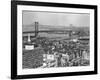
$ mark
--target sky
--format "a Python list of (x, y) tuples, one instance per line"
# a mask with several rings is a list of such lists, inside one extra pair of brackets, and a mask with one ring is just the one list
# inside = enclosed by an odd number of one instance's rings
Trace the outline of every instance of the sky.
[(42, 12), (28, 11), (23, 11), (23, 25), (30, 25), (34, 24), (35, 21), (38, 21), (39, 23), (39, 25), (45, 25), (56, 26), (60, 26), (58, 27), (62, 26), (66, 26), (66, 27), (70, 25), (71, 24), (74, 26), (81, 27), (86, 26), (84, 27), (89, 27), (90, 25), (90, 15), (89, 14), (85, 14), (73, 13), (62, 13), (48, 12)]

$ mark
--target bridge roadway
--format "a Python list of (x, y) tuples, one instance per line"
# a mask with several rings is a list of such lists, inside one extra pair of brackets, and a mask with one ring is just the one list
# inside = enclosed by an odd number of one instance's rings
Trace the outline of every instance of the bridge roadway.
[(23, 32), (23, 34), (34, 33), (36, 32), (41, 33), (39, 32), (44, 33), (53, 33), (51, 32), (56, 33), (69, 33), (73, 31), (71, 30), (42, 30), (40, 31), (31, 31)]

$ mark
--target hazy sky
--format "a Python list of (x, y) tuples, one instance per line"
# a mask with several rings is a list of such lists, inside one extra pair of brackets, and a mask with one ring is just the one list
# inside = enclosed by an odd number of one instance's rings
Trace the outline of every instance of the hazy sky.
[(23, 11), (23, 25), (30, 25), (34, 24), (35, 21), (38, 21), (40, 25), (45, 25), (60, 26), (70, 26), (68, 25), (73, 24), (73, 26), (79, 26), (77, 27), (82, 26), (89, 26), (90, 24), (90, 15), (88, 14), (79, 14), (75, 13), (77, 14), (73, 13), (74, 14), (70, 13), (59, 13), (45, 12), (41, 12), (27, 11)]

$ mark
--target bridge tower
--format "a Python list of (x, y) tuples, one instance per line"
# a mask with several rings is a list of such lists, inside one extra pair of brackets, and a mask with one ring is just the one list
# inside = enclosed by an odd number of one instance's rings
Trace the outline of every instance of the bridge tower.
[(38, 29), (39, 23), (37, 22), (35, 22), (35, 37), (39, 36), (38, 35)]

